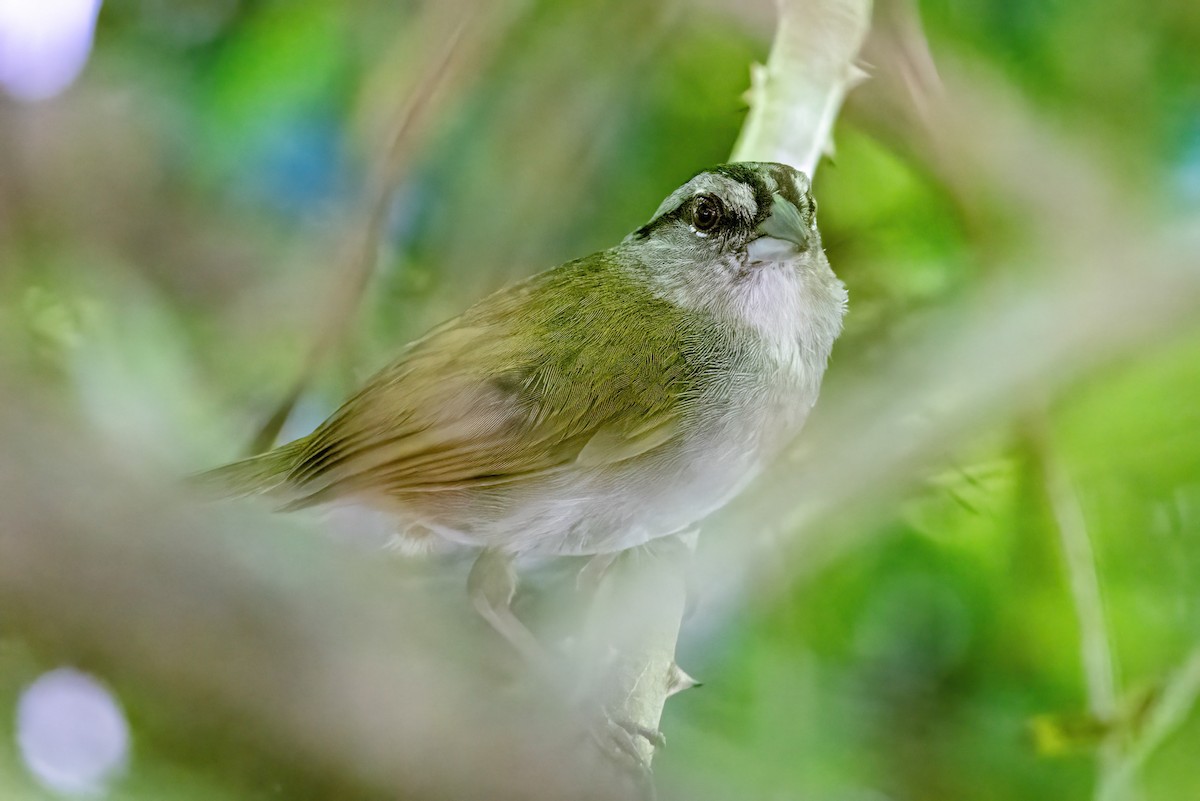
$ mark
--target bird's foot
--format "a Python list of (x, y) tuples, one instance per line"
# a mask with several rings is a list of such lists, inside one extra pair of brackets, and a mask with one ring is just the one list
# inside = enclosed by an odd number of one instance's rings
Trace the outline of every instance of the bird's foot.
[[(590, 739), (611, 762), (628, 771), (641, 790), (641, 798), (654, 799), (655, 793), (650, 761), (654, 749), (665, 744), (665, 738), (660, 731), (628, 721), (615, 719), (605, 711), (589, 730)], [(649, 742), (651, 749), (647, 752), (642, 740)]]
[[(591, 727), (590, 732), (591, 738), (606, 755), (619, 761), (630, 762), (641, 771), (649, 774), (650, 766), (650, 757), (656, 749), (664, 746), (667, 740), (660, 730), (625, 720), (615, 719), (604, 711), (598, 722)], [(648, 754), (643, 744), (643, 740), (651, 746)]]

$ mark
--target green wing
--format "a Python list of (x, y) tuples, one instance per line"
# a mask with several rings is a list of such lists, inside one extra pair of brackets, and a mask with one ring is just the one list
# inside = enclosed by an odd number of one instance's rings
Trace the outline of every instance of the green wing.
[(478, 305), (409, 346), (399, 360), (374, 377), (309, 438), (286, 482), (304, 494), (293, 506), (304, 506), (363, 491), (399, 494), (504, 485), (575, 467), (593, 468), (637, 457), (676, 438), (699, 367), (689, 356), (694, 335), (681, 311), (657, 297), (602, 254), (569, 264), (484, 299)]

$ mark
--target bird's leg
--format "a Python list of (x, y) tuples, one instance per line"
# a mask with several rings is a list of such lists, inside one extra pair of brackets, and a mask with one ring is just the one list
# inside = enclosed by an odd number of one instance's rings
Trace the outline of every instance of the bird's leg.
[(513, 612), (512, 603), (517, 587), (518, 579), (510, 557), (499, 550), (485, 548), (476, 559), (470, 571), (467, 583), (468, 595), (476, 611), (513, 647), (529, 666), (541, 671), (549, 670), (549, 656), (533, 634)]
[[(496, 549), (484, 549), (476, 559), (468, 575), (468, 594), (476, 611), (512, 646), (534, 672), (561, 687), (566, 698), (571, 694), (562, 675), (554, 670), (551, 656), (528, 628), (512, 611), (512, 602), (516, 592), (518, 579), (510, 557)], [(619, 754), (632, 761), (641, 779), (645, 782), (649, 773), (648, 762), (634, 742), (639, 735), (658, 745), (662, 736), (630, 724), (614, 720), (603, 709), (600, 721), (589, 726), (590, 737), (610, 757)], [(598, 565), (597, 584), (614, 558), (609, 558)]]

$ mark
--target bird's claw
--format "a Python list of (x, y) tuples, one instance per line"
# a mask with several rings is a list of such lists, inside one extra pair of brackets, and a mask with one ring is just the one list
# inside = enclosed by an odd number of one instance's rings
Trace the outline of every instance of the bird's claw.
[(641, 737), (648, 741), (654, 749), (665, 747), (666, 743), (666, 738), (662, 731), (658, 729), (645, 726), (628, 721), (615, 721), (610, 719), (611, 723), (628, 733), (633, 738)]
[(639, 746), (639, 738), (645, 740), (651, 745), (652, 749), (662, 747), (666, 741), (661, 731), (626, 720), (615, 720), (605, 711), (599, 724), (591, 729), (592, 740), (610, 757), (618, 758), (623, 757), (631, 761), (640, 773), (648, 776), (650, 772), (650, 761), (643, 748)]
[(639, 798), (653, 800), (656, 796), (649, 756), (639, 742), (639, 738), (645, 739), (654, 747), (660, 746), (665, 740), (659, 731), (630, 722), (614, 720), (606, 711), (597, 723), (590, 730), (591, 739), (606, 757), (630, 772), (634, 781), (641, 788)]

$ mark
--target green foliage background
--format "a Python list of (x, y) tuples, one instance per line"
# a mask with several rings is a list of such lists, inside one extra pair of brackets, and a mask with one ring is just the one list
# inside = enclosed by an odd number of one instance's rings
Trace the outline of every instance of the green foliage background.
[[(0, 305), (5, 357), (31, 383), (50, 384), (63, 411), (179, 474), (234, 455), (300, 371), (330, 283), (349, 209), (371, 174), (374, 130), (404, 84), (405, 38), (420, 10), (414, 3), (202, 0), (171, 4), (143, 0), (105, 5), (89, 70), (65, 96), (36, 106), (0, 99)], [(814, 573), (785, 563), (718, 622), (687, 622), (680, 661), (706, 684), (669, 701), (663, 727), (671, 743), (656, 762), (667, 797), (924, 801), (1091, 798), (1096, 737), (1068, 737), (1064, 749), (1037, 747), (1031, 723), (1088, 729), (1077, 620), (1037, 445), (1027, 421), (1000, 421), (947, 456), (943, 468), (873, 521), (871, 531), (837, 532), (862, 543)], [(384, 256), (347, 339), (302, 400), (285, 433), (304, 433), (405, 340), (505, 282), (613, 243), (646, 219), (665, 194), (696, 170), (725, 159), (740, 127), (749, 64), (766, 56), (771, 20), (769, 3), (752, 13), (737, 2), (680, 3), (651, 9), (635, 0), (539, 0), (527, 4), (422, 139), (394, 201)], [(1051, 441), (1076, 490), (1092, 538), (1126, 714), (1102, 726), (1132, 740), (1165, 684), (1200, 643), (1200, 328), (1123, 356), (1052, 401)], [(1193, 222), (1200, 207), (1200, 6), (1187, 2), (983, 0), (972, 4), (927, 0), (920, 5), (933, 50), (996, 70), (1048, 125), (1097, 149), (1132, 203), (1165, 218)], [(816, 183), (829, 259), (852, 292), (847, 331), (835, 352), (830, 381), (933, 310), (952, 306), (999, 264), (1018, 264), (1024, 243), (1006, 208), (980, 233), (935, 174), (848, 116), (837, 128), (837, 160), (823, 164)], [(274, 797), (290, 793), (219, 744), (183, 747), (138, 697), (128, 697), (136, 738), (129, 773), (111, 789), (113, 799)], [(1143, 799), (1200, 799), (1200, 714), (1191, 716), (1153, 755), (1141, 777)], [(17, 693), (41, 668), (19, 642), (0, 639), (0, 719), (11, 721)], [(10, 733), (0, 739), (0, 797), (46, 798), (23, 771)]]

